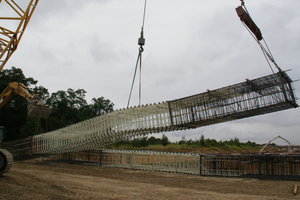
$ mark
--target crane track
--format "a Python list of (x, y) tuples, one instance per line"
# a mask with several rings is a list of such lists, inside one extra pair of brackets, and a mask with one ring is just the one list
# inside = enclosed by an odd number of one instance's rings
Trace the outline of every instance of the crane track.
[(4, 149), (0, 149), (0, 176), (8, 171), (9, 171), (9, 170), (12, 166), (14, 161), (13, 158), (12, 154), (8, 151)]

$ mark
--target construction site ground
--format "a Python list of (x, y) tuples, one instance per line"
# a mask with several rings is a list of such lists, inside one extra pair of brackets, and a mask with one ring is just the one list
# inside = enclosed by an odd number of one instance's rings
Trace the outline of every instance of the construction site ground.
[(20, 161), (15, 162), (11, 170), (0, 178), (0, 200), (20, 199), (24, 200), (35, 199), (56, 199), (54, 200), (66, 199), (164, 199), (180, 200), (187, 199), (274, 199), (300, 199), (300, 194), (294, 195), (295, 185), (300, 185), (300, 181), (278, 180), (274, 180), (250, 178), (236, 178), (204, 177), (193, 175), (157, 172), (115, 168), (110, 168), (95, 166), (88, 166), (62, 163), (48, 162), (44, 162), (39, 158), (34, 160)]

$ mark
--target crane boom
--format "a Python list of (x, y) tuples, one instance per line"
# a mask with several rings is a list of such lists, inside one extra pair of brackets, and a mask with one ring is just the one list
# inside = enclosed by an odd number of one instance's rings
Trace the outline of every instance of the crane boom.
[[(0, 30), (0, 71), (1, 71), (9, 59), (17, 48), (26, 28), (37, 5), (40, 0), (22, 0), (17, 3), (16, 0), (0, 0), (0, 8), (5, 7), (4, 11), (0, 12), (0, 23), (1, 21)], [(14, 82), (15, 83), (10, 83), (8, 87), (1, 93), (2, 97), (0, 99), (0, 108), (15, 94), (22, 96), (27, 99), (37, 99), (31, 95), (27, 92), (28, 88), (21, 84)], [(13, 157), (9, 151), (0, 148), (0, 176), (4, 173), (8, 171), (11, 167), (13, 163)], [(43, 105), (39, 105), (39, 101), (35, 101), (35, 103), (28, 107), (28, 117), (31, 114), (36, 117), (45, 117), (49, 116), (52, 111), (51, 109)], [(18, 26), (10, 26), (13, 24)], [(6, 21), (11, 21), (7, 24)], [(15, 23), (11, 23), (12, 20)]]
[[(1, 13), (1, 15), (7, 15), (5, 16), (0, 16), (0, 21), (12, 21), (16, 22), (17, 26), (12, 28), (8, 27), (0, 26), (0, 72), (6, 63), (17, 48), (20, 41), (29, 22), (39, 0), (25, 0), (28, 2), (24, 4), (24, 0), (18, 4), (13, 0), (0, 0), (0, 5), (10, 8)], [(11, 23), (3, 23), (6, 24), (13, 24)]]
[(291, 143), (287, 140), (279, 135), (279, 136), (276, 137), (269, 141), (259, 152), (259, 154), (262, 153), (263, 150), (274, 140), (278, 138), (280, 138), (285, 141), (289, 144), (289, 148), (288, 153), (291, 153)]

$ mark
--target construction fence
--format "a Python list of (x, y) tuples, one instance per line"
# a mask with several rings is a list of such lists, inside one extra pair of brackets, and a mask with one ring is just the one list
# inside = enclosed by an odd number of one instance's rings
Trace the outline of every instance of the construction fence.
[(154, 151), (120, 150), (115, 150), (103, 149), (83, 152), (69, 153), (44, 156), (43, 161), (56, 161), (72, 163), (78, 163), (102, 166), (105, 167), (111, 167), (131, 169), (157, 171), (179, 173), (184, 173), (205, 176), (238, 177), (266, 178), (289, 179), (300, 180), (300, 155), (272, 155), (250, 154), (240, 154), (236, 155), (228, 154), (207, 154), (185, 153), (160, 152)]

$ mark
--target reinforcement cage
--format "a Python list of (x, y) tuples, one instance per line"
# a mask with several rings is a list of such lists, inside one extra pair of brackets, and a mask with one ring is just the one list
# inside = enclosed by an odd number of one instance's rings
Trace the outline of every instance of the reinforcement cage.
[(90, 164), (107, 167), (111, 167), (144, 170), (192, 174), (204, 176), (239, 177), (275, 178), (282, 179), (300, 179), (300, 155), (272, 155), (250, 154), (230, 155), (232, 154), (207, 154), (185, 153), (160, 152), (156, 151), (120, 150), (103, 149), (105, 150), (96, 150), (85, 152), (68, 153), (48, 156), (43, 158), (46, 161), (62, 161), (72, 163), (81, 163)]
[(195, 128), (202, 126), (224, 122), (278, 111), (298, 107), (293, 91), (292, 81), (285, 72), (278, 72), (278, 73), (251, 80), (247, 80), (244, 82), (219, 89), (180, 99), (168, 102), (170, 111), (171, 123), (173, 126), (177, 126)]
[(32, 151), (33, 154), (78, 152), (97, 148), (123, 140), (154, 133), (189, 129), (248, 117), (298, 107), (293, 91), (292, 85), (292, 81), (285, 72), (278, 72), (278, 73), (247, 81), (237, 84), (180, 99), (154, 104), (131, 107), (126, 109), (122, 109), (89, 119), (67, 127), (43, 134), (33, 136)]

